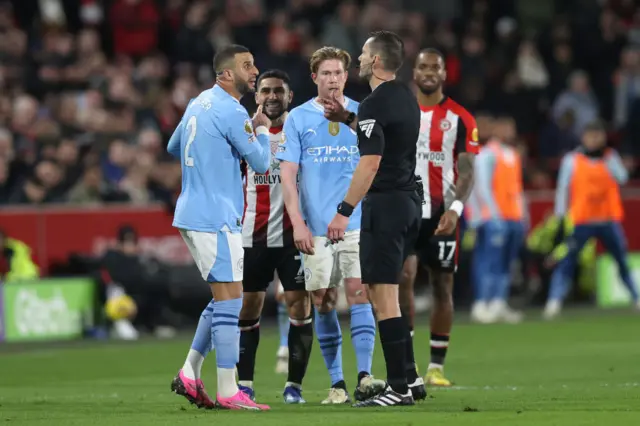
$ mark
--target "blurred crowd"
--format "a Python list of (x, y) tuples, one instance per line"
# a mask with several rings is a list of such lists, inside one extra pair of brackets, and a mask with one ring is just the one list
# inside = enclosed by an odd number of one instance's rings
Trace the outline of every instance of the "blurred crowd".
[[(173, 202), (180, 185), (180, 166), (165, 154), (164, 147), (189, 100), (215, 81), (210, 62), (217, 49), (231, 42), (246, 45), (254, 52), (258, 69), (281, 68), (290, 74), (295, 106), (315, 95), (315, 87), (310, 79), (307, 58), (321, 45), (334, 45), (349, 51), (355, 61), (370, 30), (391, 29), (404, 38), (407, 57), (399, 77), (410, 82), (414, 57), (425, 46), (439, 47), (447, 56), (447, 92), (473, 113), (510, 114), (516, 119), (521, 149), (527, 153), (526, 181), (530, 188), (551, 188), (560, 154), (578, 145), (578, 137), (584, 125), (599, 116), (608, 121), (611, 140), (624, 153), (626, 166), (635, 169), (635, 159), (640, 153), (640, 79), (640, 9), (633, 0), (362, 0), (0, 0), (0, 204), (32, 204), (66, 202), (81, 204)], [(346, 94), (360, 101), (370, 89), (357, 81), (355, 67)], [(250, 96), (243, 100), (250, 111), (255, 107)]]

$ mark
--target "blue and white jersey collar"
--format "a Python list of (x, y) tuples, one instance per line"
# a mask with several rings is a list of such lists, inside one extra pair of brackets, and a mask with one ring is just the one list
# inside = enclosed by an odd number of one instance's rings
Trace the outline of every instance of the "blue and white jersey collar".
[[(317, 109), (323, 113), (324, 115), (324, 107), (317, 101), (317, 97), (314, 97), (311, 103), (313, 107)], [(351, 101), (348, 97), (344, 96), (344, 101), (343, 106), (344, 106), (346, 110)]]
[(219, 96), (224, 98), (225, 97), (234, 101), (240, 104), (239, 100), (234, 97), (225, 90), (220, 86), (216, 84), (213, 87), (213, 91), (214, 95)]

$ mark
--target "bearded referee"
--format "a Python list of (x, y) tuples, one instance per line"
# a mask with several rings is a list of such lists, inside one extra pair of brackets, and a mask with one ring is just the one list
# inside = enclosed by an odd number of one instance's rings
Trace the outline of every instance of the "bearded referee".
[(372, 34), (363, 46), (360, 61), (360, 77), (368, 81), (373, 92), (359, 105), (357, 117), (332, 100), (324, 100), (325, 114), (332, 120), (345, 122), (357, 129), (359, 151), (361, 156), (345, 198), (337, 207), (337, 213), (328, 228), (328, 239), (334, 242), (341, 241), (355, 206), (362, 200), (360, 255), (362, 282), (368, 285), (369, 296), (377, 315), (379, 332), (386, 364), (388, 386), (382, 393), (370, 399), (357, 403), (354, 407), (381, 407), (414, 405), (414, 398), (407, 379), (411, 370), (416, 378), (412, 341), (407, 323), (400, 313), (398, 288), (403, 264), (414, 244), (419, 231), (422, 207), (422, 188), (414, 174), (416, 163), (416, 150), (420, 124), (420, 111), (415, 97), (408, 87), (395, 79), (395, 74), (400, 67), (404, 56), (404, 46), (400, 38), (392, 32), (381, 31)]

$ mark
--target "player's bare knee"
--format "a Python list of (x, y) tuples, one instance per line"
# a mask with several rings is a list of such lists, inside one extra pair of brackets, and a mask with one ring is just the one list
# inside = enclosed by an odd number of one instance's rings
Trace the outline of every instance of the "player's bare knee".
[(305, 292), (297, 292), (287, 292), (292, 294), (286, 294), (286, 301), (288, 313), (290, 318), (298, 320), (302, 320), (306, 318), (310, 315), (310, 300), (308, 294)]
[(242, 320), (246, 320), (259, 318), (261, 314), (264, 302), (265, 294), (264, 292), (247, 292), (243, 294), (243, 299), (242, 308), (239, 317)]
[(449, 273), (433, 273), (433, 297), (435, 303), (441, 306), (448, 306), (453, 304), (453, 298), (452, 294), (453, 286), (453, 274)]
[(325, 313), (332, 311), (335, 307), (337, 302), (337, 289), (333, 288), (329, 289), (316, 290), (312, 293), (312, 297), (314, 306), (318, 312)]
[(349, 278), (344, 280), (345, 290), (345, 295), (349, 306), (360, 304), (365, 304), (369, 303), (369, 299), (366, 286), (362, 284), (361, 279), (357, 278)]

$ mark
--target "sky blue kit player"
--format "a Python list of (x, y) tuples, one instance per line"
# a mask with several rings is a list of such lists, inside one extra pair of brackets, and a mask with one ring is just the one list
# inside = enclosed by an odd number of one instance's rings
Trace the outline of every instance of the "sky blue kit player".
[[(331, 378), (331, 389), (323, 404), (340, 404), (350, 402), (342, 367), (342, 333), (335, 308), (338, 287), (344, 287), (351, 314), (351, 337), (356, 355), (358, 374), (355, 399), (370, 397), (384, 386), (384, 382), (373, 378), (370, 373), (376, 332), (374, 315), (361, 280), (359, 252), (361, 210), (359, 205), (348, 220), (343, 238), (334, 244), (327, 238), (327, 229), (348, 189), (360, 158), (355, 129), (349, 126), (347, 120), (327, 120), (326, 101), (338, 103), (349, 112), (357, 111), (359, 104), (343, 95), (350, 59), (348, 53), (335, 47), (324, 47), (315, 51), (310, 60), (311, 75), (318, 88), (318, 96), (292, 110), (285, 121), (283, 142), (275, 154), (280, 163), (285, 203), (294, 231), (294, 243), (303, 254), (306, 290), (311, 291), (315, 312), (314, 322), (320, 348)], [(296, 186), (296, 176), (300, 180)]]
[[(230, 409), (249, 409), (268, 410), (268, 406), (257, 404), (237, 388), (235, 368), (239, 358), (239, 315), (242, 305), (242, 285), (244, 252), (241, 233), (244, 196), (240, 165), (242, 157), (258, 173), (265, 173), (270, 166), (271, 156), (269, 133), (270, 120), (263, 114), (261, 106), (252, 120), (238, 100), (245, 94), (254, 90), (258, 72), (250, 52), (243, 46), (231, 45), (219, 51), (214, 59), (216, 86), (204, 91), (189, 104), (167, 147), (168, 152), (180, 159), (182, 174), (182, 190), (177, 202), (173, 224), (180, 232), (187, 245), (204, 280), (209, 283), (214, 297), (203, 312), (184, 366), (172, 382), (172, 390), (198, 405), (210, 408), (215, 404)], [(207, 395), (200, 377), (200, 371), (205, 355), (215, 347), (218, 380), (216, 404)]]
[[(324, 237), (328, 226), (335, 213), (336, 207), (344, 196), (351, 182), (351, 178), (359, 160), (359, 153), (355, 131), (342, 124), (329, 122), (323, 115), (324, 107), (313, 99), (292, 110), (287, 118), (284, 128), (285, 141), (276, 154), (277, 159), (299, 164), (300, 172), (299, 190), (302, 213), (314, 237)], [(361, 208), (357, 206), (350, 219), (347, 231), (360, 230)], [(358, 103), (346, 97), (345, 108), (351, 111), (357, 110)]]

